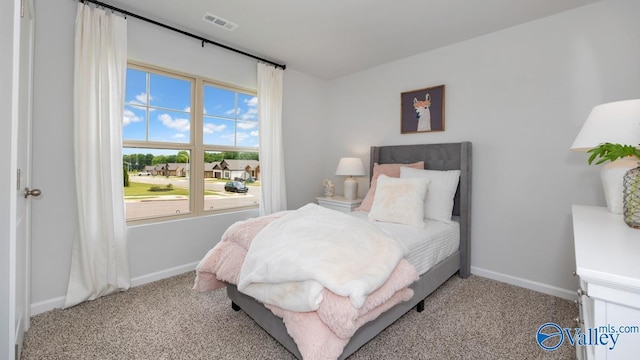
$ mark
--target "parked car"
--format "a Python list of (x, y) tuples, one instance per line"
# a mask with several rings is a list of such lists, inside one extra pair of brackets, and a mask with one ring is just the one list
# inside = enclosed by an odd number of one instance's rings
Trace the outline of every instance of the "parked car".
[(143, 172), (139, 172), (138, 175), (139, 176), (150, 176), (151, 174), (150, 172), (144, 171)]
[(226, 183), (224, 188), (226, 192), (246, 193), (248, 192), (248, 188), (244, 183), (237, 181), (230, 181)]

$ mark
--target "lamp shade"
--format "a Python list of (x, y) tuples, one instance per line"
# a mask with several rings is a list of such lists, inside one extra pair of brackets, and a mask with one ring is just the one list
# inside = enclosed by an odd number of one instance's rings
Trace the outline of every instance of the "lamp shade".
[(350, 157), (344, 157), (340, 159), (340, 160), (336, 170), (336, 175), (347, 176), (365, 176), (365, 171), (362, 160), (360, 158)]
[[(609, 143), (625, 145), (640, 146), (640, 99), (607, 103), (594, 107), (571, 147), (572, 150), (581, 151), (587, 151), (603, 143)], [(637, 166), (637, 159), (623, 158), (606, 164), (602, 166), (600, 174), (608, 210), (612, 213), (620, 215), (623, 211), (623, 176), (629, 170)]]
[(603, 104), (594, 107), (573, 143), (570, 150), (583, 151), (587, 151), (603, 143), (615, 143), (625, 145), (636, 145), (640, 144), (640, 99), (620, 101)]

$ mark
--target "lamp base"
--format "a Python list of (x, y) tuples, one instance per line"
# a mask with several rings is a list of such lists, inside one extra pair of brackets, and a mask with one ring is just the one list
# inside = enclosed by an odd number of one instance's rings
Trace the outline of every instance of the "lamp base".
[(623, 177), (627, 171), (638, 166), (637, 160), (630, 158), (626, 158), (607, 163), (601, 168), (601, 179), (608, 211), (615, 214), (623, 214)]
[(350, 176), (345, 180), (344, 185), (344, 195), (345, 199), (350, 200), (355, 200), (357, 197), (357, 191), (358, 183), (356, 179)]

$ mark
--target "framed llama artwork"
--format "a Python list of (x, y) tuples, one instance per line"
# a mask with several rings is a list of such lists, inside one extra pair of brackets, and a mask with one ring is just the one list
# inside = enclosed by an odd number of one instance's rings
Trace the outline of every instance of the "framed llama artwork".
[(445, 84), (433, 87), (405, 92), (401, 93), (401, 134), (441, 131), (445, 131)]

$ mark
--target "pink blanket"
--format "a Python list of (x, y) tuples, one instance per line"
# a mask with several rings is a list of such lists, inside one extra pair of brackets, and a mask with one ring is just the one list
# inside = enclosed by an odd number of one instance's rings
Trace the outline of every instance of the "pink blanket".
[[(398, 303), (410, 300), (414, 292), (407, 287), (419, 278), (415, 270), (406, 260), (402, 259), (398, 264), (385, 284), (369, 295), (361, 309), (354, 308), (348, 297), (339, 296), (325, 289), (323, 295), (323, 300), (317, 311), (307, 312), (296, 312), (284, 310), (272, 305), (264, 305), (277, 316), (282, 318), (289, 334), (295, 341), (304, 359), (336, 359), (342, 352), (351, 337), (359, 327), (372, 320)], [(206, 254), (198, 266), (194, 289), (204, 292), (224, 287), (228, 283), (237, 284), (241, 267), (252, 240), (258, 232), (272, 221), (286, 214), (286, 211), (262, 217), (238, 222), (229, 227), (218, 244)]]

